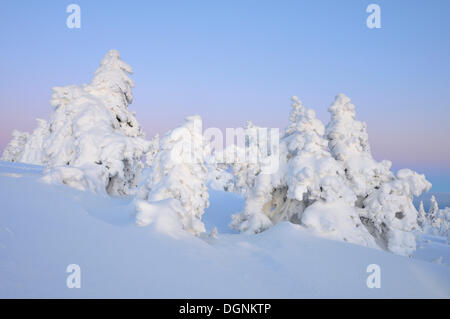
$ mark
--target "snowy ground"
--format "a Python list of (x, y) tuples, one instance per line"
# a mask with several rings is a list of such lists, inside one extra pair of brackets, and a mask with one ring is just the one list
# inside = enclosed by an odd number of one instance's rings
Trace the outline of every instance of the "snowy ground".
[[(133, 209), (130, 200), (96, 196), (87, 192), (80, 192), (65, 186), (51, 186), (40, 181), (42, 167), (0, 162), (0, 298), (29, 297), (59, 297), (63, 298), (84, 297), (213, 298), (290, 298), (339, 297), (382, 298), (450, 297), (450, 246), (442, 242), (440, 238), (427, 237), (420, 240), (414, 258), (401, 257), (386, 252), (316, 237), (300, 226), (287, 223), (281, 223), (258, 235), (242, 235), (234, 233), (227, 227), (231, 214), (240, 210), (243, 200), (233, 194), (211, 191), (211, 207), (205, 212), (204, 221), (209, 230), (215, 225), (219, 231), (218, 239), (199, 238), (166, 226), (163, 219), (147, 227), (134, 226)], [(81, 268), (81, 289), (69, 289), (66, 285), (66, 266), (77, 263)], [(368, 289), (366, 285), (367, 274), (366, 267), (370, 264), (378, 264), (381, 268), (381, 288)]]

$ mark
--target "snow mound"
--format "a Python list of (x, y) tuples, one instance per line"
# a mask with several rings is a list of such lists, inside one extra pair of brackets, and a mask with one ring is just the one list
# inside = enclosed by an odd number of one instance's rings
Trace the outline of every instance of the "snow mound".
[(342, 200), (331, 203), (317, 202), (306, 208), (303, 214), (302, 222), (306, 227), (311, 228), (315, 231), (315, 233), (326, 238), (345, 241), (373, 248), (379, 248), (373, 238), (367, 235), (367, 231), (361, 222), (358, 214), (353, 207), (350, 206)]
[(157, 231), (176, 237), (183, 233), (182, 230), (184, 229), (190, 232), (192, 232), (200, 226), (191, 223), (199, 221), (197, 220), (191, 220), (185, 209), (181, 206), (180, 202), (174, 199), (167, 199), (165, 200), (149, 202), (145, 201), (136, 201), (136, 225), (141, 226), (154, 225)]

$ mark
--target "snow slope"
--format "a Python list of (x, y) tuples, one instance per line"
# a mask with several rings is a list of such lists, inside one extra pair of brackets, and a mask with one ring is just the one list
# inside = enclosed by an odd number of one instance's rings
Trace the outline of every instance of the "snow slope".
[[(423, 260), (398, 256), (382, 251), (317, 237), (301, 226), (283, 222), (258, 235), (235, 234), (227, 226), (231, 215), (242, 208), (243, 200), (232, 193), (211, 192), (211, 203), (203, 217), (207, 230), (215, 226), (219, 229), (218, 238), (199, 238), (165, 224), (163, 218), (146, 227), (134, 226), (132, 199), (104, 197), (62, 186), (47, 185), (40, 180), (42, 168), (38, 166), (0, 162), (0, 298), (30, 297), (35, 298), (111, 297), (162, 298), (289, 298), (333, 297), (346, 298), (450, 297), (450, 246), (439, 243), (439, 239), (423, 238), (415, 255)], [(77, 263), (81, 268), (81, 289), (69, 289), (66, 285), (66, 266)], [(369, 264), (378, 264), (381, 268), (381, 288), (368, 289), (366, 285), (367, 274), (366, 269)]]

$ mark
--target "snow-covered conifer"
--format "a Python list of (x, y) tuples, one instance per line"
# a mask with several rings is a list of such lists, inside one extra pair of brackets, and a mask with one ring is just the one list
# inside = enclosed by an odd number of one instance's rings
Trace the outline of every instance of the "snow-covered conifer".
[(244, 232), (257, 233), (282, 220), (287, 220), (301, 224), (325, 236), (373, 247), (377, 246), (398, 254), (409, 255), (415, 250), (414, 231), (418, 229), (417, 218), (418, 213), (413, 205), (413, 196), (418, 196), (432, 185), (422, 176), (408, 169), (400, 170), (395, 177), (390, 171), (390, 163), (386, 161), (378, 163), (372, 158), (365, 124), (355, 120), (354, 107), (345, 95), (339, 94), (330, 109), (333, 117), (326, 131), (322, 123), (316, 118), (313, 110), (304, 107), (299, 99), (293, 96), (290, 122), (280, 143), (280, 169), (272, 174), (255, 174), (254, 185), (246, 194), (244, 212), (232, 216), (231, 227)]
[(424, 207), (423, 201), (420, 201), (418, 215), (418, 223), (422, 230), (426, 230), (425, 229), (427, 225), (427, 218)]
[[(179, 202), (182, 209), (176, 209), (184, 229), (196, 235), (205, 232), (205, 228), (201, 220), (202, 215), (209, 204), (209, 197), (206, 185), (207, 177), (207, 170), (204, 163), (206, 154), (205, 143), (202, 133), (202, 119), (198, 116), (189, 116), (183, 125), (167, 133), (160, 142), (160, 148), (153, 161), (150, 174), (142, 187), (138, 191), (138, 213), (136, 217), (138, 224), (143, 225), (146, 218), (146, 206), (139, 205), (139, 200), (144, 200), (153, 203), (169, 199), (174, 199)], [(141, 211), (139, 207), (144, 207)]]
[(424, 175), (420, 175), (408, 169), (403, 169), (398, 171), (395, 179), (389, 182), (382, 184), (380, 188), (370, 194), (363, 202), (365, 208), (362, 212), (362, 218), (364, 224), (377, 241), (379, 246), (396, 254), (405, 255), (411, 255), (416, 248), (416, 244), (414, 231), (419, 229), (417, 222), (418, 213), (413, 204), (413, 196), (420, 196), (423, 191), (427, 191), (431, 188), (431, 184), (426, 180)]
[(297, 122), (298, 118), (302, 112), (303, 108), (302, 102), (299, 100), (297, 96), (292, 96), (291, 99), (291, 111), (289, 117), (289, 122), (288, 126), (285, 131), (285, 136), (293, 134), (296, 130)]
[(263, 142), (259, 140), (263, 138), (261, 132), (262, 128), (255, 126), (252, 122), (247, 121), (244, 131), (244, 145), (232, 145), (227, 148), (225, 156), (226, 161), (231, 167), (231, 171), (235, 179), (235, 190), (243, 194), (247, 193), (254, 185), (256, 177), (261, 171), (261, 160), (265, 154), (261, 154), (263, 150), (260, 147)]
[(436, 218), (437, 222), (435, 222), (435, 226), (433, 227), (434, 231), (434, 234), (443, 237), (447, 239), (447, 244), (450, 244), (450, 207), (445, 207), (447, 208), (441, 209), (439, 210)]
[(25, 145), (29, 137), (29, 133), (25, 132), (21, 132), (17, 130), (13, 130), (12, 135), (12, 139), (8, 144), (7, 146), (3, 152), (1, 159), (3, 161), (12, 162), (16, 162), (20, 161), (20, 159), (23, 153)]
[(128, 105), (133, 101), (131, 89), (134, 84), (127, 74), (132, 73), (131, 67), (120, 59), (119, 51), (111, 50), (104, 57), (90, 84), (81, 86), (73, 85), (62, 87), (54, 87), (51, 103), (55, 108), (48, 122), (40, 121), (38, 127), (33, 133), (26, 145), (23, 160), (32, 163), (43, 164), (47, 165), (45, 180), (49, 182), (60, 182), (79, 189), (89, 189), (100, 192), (107, 192), (112, 195), (121, 195), (132, 194), (137, 186), (143, 165), (142, 158), (149, 150), (151, 143), (145, 139), (144, 135), (132, 112), (128, 111)]
[(326, 128), (326, 133), (329, 143), (329, 148), (331, 153), (335, 159), (342, 163), (347, 178), (351, 187), (358, 197), (358, 204), (372, 192), (384, 183), (393, 179), (393, 175), (390, 171), (391, 162), (387, 161), (377, 162), (372, 157), (365, 123), (356, 120), (355, 107), (347, 96), (343, 94), (338, 94), (335, 99), (334, 103), (328, 109), (331, 114), (331, 119)]
[(145, 162), (148, 167), (152, 166), (154, 158), (159, 150), (159, 147), (160, 141), (158, 133), (150, 142), (150, 145), (145, 155)]
[[(446, 238), (446, 242), (450, 244), (450, 208), (448, 207), (443, 209), (439, 209), (438, 203), (434, 195), (432, 195), (430, 200), (430, 204), (429, 211), (425, 217), (425, 227), (422, 227), (424, 235), (425, 234), (442, 237)], [(421, 202), (419, 210), (424, 212), (423, 206)], [(418, 216), (421, 216), (420, 212)]]
[(122, 131), (126, 136), (135, 137), (142, 137), (143, 133), (141, 128), (134, 115), (134, 113), (129, 111), (128, 106), (133, 100), (132, 89), (135, 85), (128, 75), (133, 73), (131, 66), (120, 59), (120, 53), (116, 50), (110, 50), (104, 57), (90, 84), (86, 89), (90, 93), (94, 96), (101, 99), (104, 105), (108, 107), (112, 112), (120, 126)]
[[(248, 120), (245, 127), (241, 132), (236, 132), (238, 143), (229, 145), (222, 150), (217, 151), (208, 158), (209, 181), (211, 186), (216, 189), (221, 189), (238, 193), (243, 195), (247, 193), (254, 185), (256, 177), (261, 171), (265, 169), (265, 164), (269, 161), (272, 156), (269, 143), (270, 137), (267, 129), (256, 126)], [(266, 148), (261, 147), (261, 143), (267, 143)]]
[(47, 138), (50, 133), (48, 124), (46, 120), (41, 119), (37, 119), (38, 124), (36, 128), (29, 137), (24, 147), (24, 151), (20, 158), (20, 162), (34, 164), (39, 165), (43, 165), (47, 163), (46, 153), (43, 151), (45, 147), (44, 144)]
[(428, 213), (428, 217), (430, 220), (432, 224), (433, 222), (433, 221), (436, 217), (439, 210), (438, 204), (436, 199), (434, 195), (432, 195), (430, 201), (430, 205)]
[(415, 248), (415, 240), (412, 231), (418, 229), (417, 220), (418, 213), (413, 206), (413, 197), (421, 194), (423, 190), (428, 190), (431, 186), (424, 176), (408, 170), (400, 170), (395, 177), (390, 170), (391, 163), (387, 161), (377, 162), (372, 157), (365, 123), (356, 121), (355, 108), (348, 97), (343, 94), (337, 94), (334, 103), (328, 108), (331, 115), (331, 121), (327, 126), (326, 135), (329, 141), (329, 147), (332, 154), (343, 166), (350, 186), (357, 196), (356, 206), (361, 208), (360, 213), (362, 221), (376, 239), (380, 246), (395, 253), (409, 255)]
[[(328, 143), (324, 136), (324, 126), (315, 116), (315, 112), (303, 106), (301, 102), (297, 97), (293, 97), (290, 123), (283, 138), (280, 142), (280, 168), (275, 174), (257, 174), (255, 181), (255, 186), (247, 193), (244, 211), (240, 214), (234, 215), (231, 226), (241, 231), (253, 233), (259, 232), (282, 220), (288, 220), (296, 223), (300, 223), (316, 231), (338, 239), (374, 246), (371, 236), (363, 227), (353, 206), (357, 198), (352, 191), (346, 184), (344, 171), (328, 150)], [(339, 203), (340, 210), (329, 203)]]

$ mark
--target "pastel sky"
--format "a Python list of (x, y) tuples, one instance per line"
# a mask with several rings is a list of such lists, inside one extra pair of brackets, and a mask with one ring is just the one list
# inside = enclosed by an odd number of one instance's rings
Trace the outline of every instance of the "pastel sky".
[[(337, 93), (342, 92), (348, 95), (356, 106), (358, 119), (367, 122), (374, 158), (392, 160), (395, 169), (409, 167), (426, 174), (433, 183), (434, 191), (450, 191), (450, 4), (449, 0), (367, 1), (358, 0), (332, 1), (193, 0), (187, 1), (103, 1), (99, 0), (43, 1), (3, 0), (0, 15), (0, 34), (2, 46), (0, 53), (0, 109), (0, 151), (7, 145), (12, 129), (32, 131), (37, 117), (47, 118), (52, 110), (49, 101), (52, 86), (88, 83), (103, 56), (109, 49), (117, 49), (135, 71), (132, 77), (135, 83), (133, 108), (148, 137), (166, 131), (180, 124), (186, 115), (200, 114), (206, 127), (241, 127), (247, 119), (260, 126), (284, 128), (287, 123), (291, 95), (298, 95), (305, 105), (315, 109), (319, 118), (326, 123), (329, 118), (327, 109)], [(81, 29), (69, 29), (66, 25), (66, 6), (76, 2), (81, 8)], [(368, 29), (366, 8), (371, 2), (381, 6), (381, 29)]]

